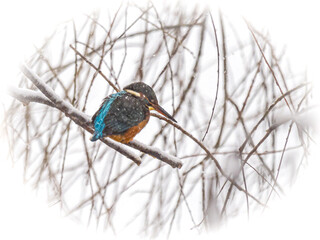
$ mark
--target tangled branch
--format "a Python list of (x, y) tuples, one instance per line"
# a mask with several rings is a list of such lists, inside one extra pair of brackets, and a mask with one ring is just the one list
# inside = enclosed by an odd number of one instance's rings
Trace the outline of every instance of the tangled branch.
[[(239, 213), (249, 214), (254, 209), (263, 209), (273, 198), (280, 197), (306, 162), (309, 143), (312, 139), (308, 125), (300, 121), (310, 109), (309, 104), (312, 89), (305, 77), (290, 71), (285, 55), (275, 50), (270, 39), (256, 30), (248, 23), (229, 23), (221, 13), (195, 7), (190, 13), (186, 9), (149, 3), (145, 5), (120, 5), (117, 11), (104, 15), (107, 11), (84, 16), (67, 24), (43, 43), (21, 68), (22, 75), (19, 85), (9, 87), (9, 93), (14, 99), (7, 108), (6, 123), (8, 140), (15, 158), (24, 164), (24, 179), (38, 189), (46, 189), (50, 202), (58, 202), (65, 213), (75, 215), (80, 219), (114, 231), (130, 227), (151, 237), (163, 234), (168, 236), (176, 226), (201, 232)], [(103, 98), (134, 81), (145, 81), (156, 91), (159, 102), (172, 112), (179, 125), (155, 113), (148, 124), (134, 140), (127, 144), (122, 144), (106, 138), (94, 143), (88, 141), (93, 131), (90, 117), (96, 110)], [(237, 24), (242, 24), (248, 30), (239, 34)]]

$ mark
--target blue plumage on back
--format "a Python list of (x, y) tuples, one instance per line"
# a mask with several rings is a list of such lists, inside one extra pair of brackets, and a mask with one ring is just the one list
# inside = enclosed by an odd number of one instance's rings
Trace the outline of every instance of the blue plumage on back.
[(177, 121), (160, 106), (152, 88), (143, 82), (135, 82), (125, 87), (123, 91), (111, 95), (105, 98), (102, 104), (96, 113), (92, 116), (92, 124), (94, 128), (94, 133), (91, 139), (93, 141), (107, 137), (119, 142), (127, 144), (145, 127), (149, 120), (150, 116), (150, 109), (153, 109), (175, 122)]
[(93, 118), (94, 122), (94, 127), (95, 131), (91, 139), (91, 141), (95, 141), (103, 137), (103, 131), (105, 127), (105, 123), (104, 120), (107, 115), (114, 100), (118, 97), (126, 93), (125, 91), (122, 91), (111, 95), (107, 97), (97, 113), (95, 114)]

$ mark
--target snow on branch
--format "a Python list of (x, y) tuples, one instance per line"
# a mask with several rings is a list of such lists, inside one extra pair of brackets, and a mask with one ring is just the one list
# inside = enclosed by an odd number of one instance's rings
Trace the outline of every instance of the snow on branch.
[[(21, 89), (14, 87), (9, 87), (9, 93), (11, 96), (24, 103), (27, 104), (31, 102), (35, 102), (40, 103), (56, 108), (64, 113), (68, 117), (88, 132), (93, 133), (93, 130), (90, 117), (84, 113), (80, 111), (74, 107), (69, 103), (65, 101), (57, 95), (51, 87), (50, 87), (37, 75), (26, 65), (22, 65), (21, 70), (26, 77), (42, 92), (42, 94), (34, 91), (25, 89)], [(162, 151), (160, 149), (148, 146), (135, 140), (127, 145), (144, 153), (152, 156), (168, 164), (174, 168), (181, 168), (182, 164), (180, 160), (176, 157)], [(141, 158), (136, 154), (131, 151), (126, 147), (122, 144), (116, 142), (107, 138), (100, 140), (107, 145), (133, 161), (138, 165), (142, 164), (141, 163)]]
[[(67, 23), (43, 43), (21, 68), (24, 75), (16, 86), (7, 89), (14, 100), (9, 106), (5, 121), (8, 140), (14, 160), (22, 159), (24, 167), (23, 178), (37, 188), (47, 190), (50, 202), (58, 202), (67, 215), (75, 213), (79, 220), (117, 231), (126, 227), (128, 223), (140, 233), (146, 233), (147, 237), (169, 235), (176, 228), (205, 230), (226, 222), (229, 218), (246, 212), (249, 218), (252, 211), (266, 208), (271, 200), (283, 196), (287, 187), (298, 175), (308, 158), (308, 150), (313, 140), (309, 125), (311, 117), (305, 115), (311, 108), (313, 90), (304, 75), (290, 70), (288, 59), (279, 46), (275, 47), (268, 38), (249, 24), (246, 35), (241, 33), (243, 23), (226, 21), (225, 13), (195, 7), (193, 11), (149, 2), (140, 6), (123, 5), (114, 11), (102, 11), (83, 16)], [(179, 120), (177, 124), (156, 113), (150, 115), (162, 121), (148, 132), (148, 146), (135, 140), (127, 144), (121, 144), (109, 138), (99, 140), (105, 144), (90, 142), (88, 135), (94, 131), (91, 116), (87, 115), (88, 109), (98, 104), (94, 99), (101, 99), (104, 92), (118, 91), (131, 81), (143, 81), (155, 90), (159, 102)], [(117, 161), (125, 156), (133, 161)], [(39, 112), (37, 106), (46, 106)], [(21, 104), (28, 105), (21, 111)], [(176, 172), (171, 168), (183, 168)], [(136, 208), (135, 201), (140, 202)]]
[(13, 86), (9, 86), (8, 89), (8, 93), (14, 98), (25, 104), (29, 104), (31, 102), (35, 102), (47, 105), (51, 107), (55, 107), (55, 105), (42, 94), (38, 92), (32, 90), (19, 88)]

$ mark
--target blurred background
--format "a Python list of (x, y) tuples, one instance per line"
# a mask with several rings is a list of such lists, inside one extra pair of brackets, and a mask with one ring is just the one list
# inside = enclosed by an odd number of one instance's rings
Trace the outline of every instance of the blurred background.
[[(257, 32), (267, 36), (279, 56), (285, 48), (284, 64), (289, 63), (291, 72), (300, 79), (290, 78), (289, 89), (298, 86), (300, 80), (313, 81), (315, 94), (319, 88), (317, 80), (319, 77), (317, 55), (320, 51), (318, 46), (319, 38), (315, 24), (319, 20), (315, 11), (316, 7), (307, 1), (303, 3), (284, 1), (280, 3), (267, 1), (242, 1), (240, 5), (237, 1), (218, 1), (213, 4), (204, 1), (199, 4), (198, 17), (208, 3), (212, 10), (212, 15), (218, 30), (221, 48), (221, 27), (219, 19), (219, 9), (225, 22), (227, 33), (233, 25), (239, 37), (226, 40), (230, 47), (239, 48), (237, 41), (245, 41), (251, 37), (243, 18), (248, 21)], [(21, 78), (17, 65), (25, 60), (29, 61), (37, 46), (41, 46), (43, 39), (49, 38), (58, 26), (58, 32), (62, 37), (64, 31), (73, 34), (67, 29), (71, 19), (86, 19), (82, 13), (89, 14), (99, 9), (101, 17), (104, 9), (109, 9), (111, 14), (118, 7), (109, 3), (108, 7), (101, 7), (102, 2), (96, 1), (89, 4), (73, 1), (66, 3), (61, 2), (47, 3), (36, 1), (25, 3), (20, 0), (8, 6), (2, 15), (2, 28), (6, 34), (1, 45), (3, 54), (2, 63), (3, 82), (17, 85)], [(86, 220), (79, 224), (67, 218), (60, 218), (57, 204), (52, 200), (52, 207), (48, 208), (46, 203), (52, 199), (52, 194), (45, 195), (46, 191), (34, 191), (32, 186), (23, 184), (25, 173), (23, 165), (16, 164), (14, 169), (11, 161), (1, 161), (1, 187), (4, 196), (1, 202), (1, 224), (4, 236), (10, 235), (14, 238), (29, 236), (39, 238), (45, 236), (50, 239), (73, 237), (82, 239), (93, 238), (101, 239), (106, 236), (100, 232), (96, 233), (94, 223), (87, 231)], [(286, 236), (314, 236), (315, 224), (314, 217), (319, 215), (319, 208), (316, 203), (319, 199), (319, 192), (317, 186), (317, 170), (319, 166), (317, 162), (317, 148), (313, 144), (308, 150), (312, 156), (305, 162), (305, 166), (292, 188), (286, 189), (284, 196), (268, 203), (269, 207), (261, 216), (261, 211), (252, 211), (248, 223), (246, 210), (240, 210), (241, 214), (234, 217), (212, 234), (218, 234), (223, 239), (228, 239), (242, 234), (248, 238), (261, 234), (262, 239), (275, 235)], [(203, 88), (193, 88), (198, 97), (195, 103), (186, 105), (192, 109), (204, 106), (202, 119), (209, 116), (214, 98), (213, 95), (206, 104), (201, 105), (202, 99), (207, 99), (206, 94), (210, 96), (210, 90), (215, 93), (216, 73), (217, 66), (215, 62), (216, 57), (214, 32), (207, 32), (207, 38), (211, 40), (207, 51), (212, 51), (208, 58), (204, 60), (204, 66), (212, 66), (210, 73), (200, 72), (203, 76), (204, 81), (201, 86), (210, 86), (209, 92), (202, 91)], [(247, 62), (242, 62), (243, 66), (233, 67), (232, 79), (239, 79), (237, 75), (247, 67), (256, 66), (260, 59), (259, 51), (253, 47), (247, 56), (238, 55)], [(182, 113), (177, 115), (179, 123), (186, 129), (195, 131), (195, 135), (200, 139), (205, 132), (207, 123), (199, 123), (202, 127), (190, 126), (187, 121), (181, 120), (188, 117)], [(87, 114), (92, 114), (104, 96), (109, 93), (107, 90), (99, 93), (92, 99)], [(189, 51), (190, 59), (194, 61), (197, 50), (198, 39), (194, 37), (186, 47)], [(167, 109), (177, 105), (170, 103), (171, 96), (170, 91), (162, 91), (159, 101), (164, 103)], [(172, 230), (172, 238), (176, 238), (175, 234), (184, 239), (193, 236), (198, 236), (198, 231), (183, 231), (184, 237)], [(189, 155), (180, 149), (184, 141), (178, 142), (177, 149), (167, 148), (170, 153), (180, 156)], [(4, 109), (12, 99), (5, 94), (5, 88), (1, 88), (1, 93)], [(8, 141), (3, 137), (3, 158), (12, 154), (6, 147)], [(182, 82), (175, 87), (174, 97), (180, 96), (179, 89), (185, 89), (187, 85)], [(121, 88), (130, 80), (130, 74), (124, 71), (122, 79)], [(220, 90), (216, 112), (223, 108), (223, 104), (219, 104), (219, 100), (223, 99), (223, 90)], [(319, 138), (317, 128), (312, 128), (312, 137), (316, 143)], [(187, 63), (184, 77), (192, 75), (192, 63), (189, 68)], [(223, 87), (223, 61), (222, 59), (220, 73), (221, 87)], [(165, 2), (160, 6), (171, 6), (172, 13), (176, 3)], [(192, 12), (194, 5), (181, 6), (187, 12)], [(23, 119), (16, 117), (10, 122), (18, 125)], [(161, 127), (155, 118), (150, 128)], [(241, 202), (240, 206), (246, 207), (246, 199), (235, 199)], [(141, 141), (148, 141), (142, 132), (139, 136)], [(207, 138), (218, 139), (215, 135), (209, 132)], [(216, 123), (212, 123), (211, 129), (219, 125), (219, 117)], [(154, 83), (154, 79), (145, 77), (144, 80)], [(161, 55), (156, 55), (159, 62), (164, 61)], [(250, 39), (248, 46), (256, 46)], [(311, 117), (317, 123), (317, 116), (313, 115)], [(126, 233), (119, 233), (120, 237), (126, 237)], [(231, 58), (238, 58), (237, 54), (233, 53)], [(312, 101), (317, 102), (317, 96), (313, 96)], [(168, 18), (164, 22), (177, 20)], [(252, 60), (249, 56), (255, 56), (256, 61)], [(166, 134), (176, 134), (170, 130)], [(174, 171), (166, 166), (166, 171)], [(170, 77), (168, 77), (168, 84), (170, 89)], [(279, 112), (286, 107), (284, 103)], [(192, 36), (200, 36), (200, 32)], [(192, 229), (192, 223), (187, 226)], [(161, 92), (158, 86), (157, 93)], [(165, 12), (159, 10), (159, 14)], [(240, 100), (240, 106), (244, 99)], [(288, 180), (287, 175), (284, 180)]]

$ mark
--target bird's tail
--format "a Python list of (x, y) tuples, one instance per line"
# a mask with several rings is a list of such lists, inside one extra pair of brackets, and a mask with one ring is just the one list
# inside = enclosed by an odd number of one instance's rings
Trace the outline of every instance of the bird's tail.
[(100, 134), (98, 132), (94, 132), (93, 136), (89, 139), (92, 141), (95, 141), (101, 138)]

